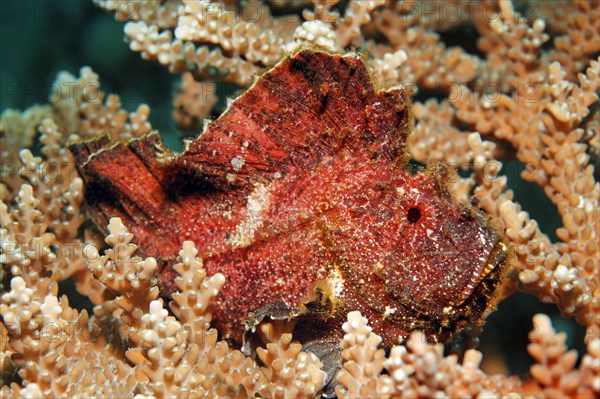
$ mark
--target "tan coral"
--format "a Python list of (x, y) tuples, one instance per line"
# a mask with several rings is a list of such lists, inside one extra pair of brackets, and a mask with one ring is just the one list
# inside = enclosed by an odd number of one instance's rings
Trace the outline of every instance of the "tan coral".
[(51, 247), (55, 242), (55, 235), (46, 231), (47, 226), (43, 221), (43, 214), (37, 207), (40, 201), (34, 196), (32, 185), (22, 185), (16, 200), (17, 207), (10, 211), (4, 202), (0, 202), (0, 219), (4, 227), (0, 227), (0, 237), (1, 243), (0, 262), (3, 267), (8, 267), (13, 275), (22, 277), (28, 286), (34, 287), (40, 278), (50, 276), (52, 272), (52, 267), (58, 259)]
[(590, 388), (596, 395), (600, 395), (600, 338), (596, 338), (587, 345), (587, 354), (582, 359), (580, 370), (581, 370), (583, 383)]
[(484, 29), (480, 26), (482, 37), (478, 42), (478, 47), (486, 53), (487, 63), (486, 68), (497, 69), (500, 64), (505, 69), (499, 75), (497, 71), (483, 70), (483, 74), (494, 74), (501, 80), (493, 79), (488, 80), (499, 84), (503, 90), (510, 88), (517, 90), (520, 94), (524, 95), (531, 84), (541, 83), (543, 64), (539, 62), (542, 45), (550, 38), (545, 32), (545, 21), (539, 18), (530, 23), (516, 11), (510, 0), (498, 0), (498, 12), (490, 14), (485, 21), (487, 25)]
[(179, 254), (178, 261), (172, 268), (180, 275), (174, 280), (179, 290), (173, 294), (173, 302), (170, 303), (170, 307), (181, 323), (185, 325), (189, 343), (196, 343), (202, 350), (207, 343), (207, 334), (215, 336), (215, 331), (210, 331), (211, 312), (209, 306), (211, 298), (215, 297), (225, 281), (225, 277), (220, 273), (208, 277), (200, 259), (195, 256), (199, 254), (192, 241), (185, 241)]
[(220, 45), (225, 53), (229, 53), (234, 56), (241, 56), (249, 62), (265, 65), (273, 64), (279, 57), (279, 52), (286, 38), (269, 31), (267, 26), (261, 26), (255, 23), (243, 21), (233, 12), (227, 10), (219, 4), (200, 0), (183, 0), (184, 7), (180, 9), (180, 14), (177, 27), (174, 32), (176, 37), (180, 40), (216, 44)]
[(216, 87), (213, 82), (196, 82), (191, 73), (186, 73), (182, 75), (181, 87), (178, 95), (173, 99), (173, 116), (179, 127), (186, 129), (193, 128), (197, 128), (202, 120), (209, 115), (210, 111), (217, 102)]
[(132, 345), (141, 345), (142, 341), (138, 335), (139, 331), (144, 325), (142, 318), (149, 310), (151, 302), (157, 299), (159, 295), (155, 273), (158, 264), (154, 258), (143, 259), (133, 255), (138, 246), (132, 243), (133, 235), (129, 233), (119, 218), (111, 218), (108, 227), (109, 234), (105, 240), (110, 247), (102, 256), (94, 245), (86, 247), (84, 255), (89, 269), (96, 278), (115, 293), (116, 298), (101, 305), (103, 310), (107, 315), (111, 314), (122, 322), (120, 334)]
[(204, 349), (196, 363), (196, 371), (205, 378), (201, 384), (206, 391), (208, 396), (213, 397), (226, 398), (237, 397), (241, 398), (254, 395), (267, 384), (266, 378), (253, 359), (246, 356), (240, 351), (229, 347), (226, 341), (217, 341), (217, 330), (211, 329), (206, 334)]
[(361, 27), (371, 21), (374, 9), (384, 4), (383, 0), (367, 1), (350, 1), (342, 18), (331, 9), (338, 1), (314, 1), (314, 12), (306, 9), (302, 14), (306, 20), (302, 24), (297, 16), (292, 14), (279, 17), (271, 16), (270, 9), (259, 2), (237, 3), (196, 0), (183, 0), (178, 10), (179, 15), (175, 25), (172, 19), (175, 1), (151, 5), (145, 0), (136, 7), (124, 2), (111, 2), (96, 0), (98, 5), (113, 13), (118, 20), (126, 21), (125, 32), (132, 50), (141, 53), (143, 58), (156, 61), (166, 66), (174, 73), (191, 72), (198, 77), (233, 82), (245, 86), (249, 85), (259, 68), (274, 65), (285, 52), (305, 46), (311, 46), (331, 51), (347, 48), (354, 42), (360, 43), (362, 34)]
[(259, 326), (260, 334), (266, 344), (266, 348), (257, 348), (258, 357), (264, 365), (261, 370), (268, 383), (257, 392), (264, 397), (274, 398), (311, 398), (318, 394), (325, 385), (326, 373), (320, 369), (323, 365), (319, 360), (316, 355), (310, 352), (304, 352), (300, 343), (292, 341), (291, 325), (283, 321), (273, 321), (275, 322), (264, 323)]
[(594, 1), (576, 0), (562, 4), (547, 8), (547, 4), (543, 4), (545, 11), (549, 11), (553, 22), (558, 22), (559, 26), (553, 26), (554, 30), (562, 34), (554, 38), (555, 49), (551, 50), (549, 56), (554, 61), (559, 61), (568, 73), (569, 79), (573, 80), (582, 69), (587, 65), (591, 58), (600, 51), (600, 8), (600, 3)]
[[(19, 186), (16, 197), (6, 202), (0, 202), (2, 249), (0, 255), (1, 263), (28, 280), (42, 276), (49, 276), (57, 282), (72, 277), (76, 282), (90, 279), (81, 249), (87, 244), (97, 242), (95, 235), (88, 230), (80, 236), (80, 228), (87, 218), (81, 209), (83, 202), (83, 180), (78, 177), (71, 154), (61, 144), (61, 135), (52, 119), (45, 118), (40, 125), (43, 158), (33, 156), (30, 150), (25, 149), (20, 152), (21, 161), (19, 170), (15, 173), (18, 178)], [(21, 273), (25, 270), (31, 275), (27, 277)]]
[[(565, 338), (564, 333), (556, 334), (553, 329), (548, 316), (539, 314), (534, 317), (534, 329), (530, 335), (528, 350), (536, 362), (531, 368), (531, 380), (521, 381), (516, 377), (508, 377), (500, 375), (486, 375), (479, 367), (483, 354), (475, 350), (468, 350), (464, 355), (464, 359), (459, 363), (454, 355), (444, 357), (442, 344), (427, 344), (424, 335), (418, 332), (412, 334), (405, 346), (394, 347), (385, 363), (386, 368), (395, 382), (395, 397), (409, 398), (414, 397), (434, 397), (443, 396), (467, 398), (494, 397), (572, 397), (580, 398), (593, 397), (593, 389), (597, 392), (598, 378), (594, 371), (583, 368), (589, 375), (587, 384), (581, 384), (580, 370), (573, 369), (578, 355), (574, 350), (567, 351), (564, 344)], [(592, 345), (591, 352), (583, 358), (591, 365), (591, 359), (598, 354)]]
[(566, 333), (555, 333), (548, 316), (539, 314), (534, 317), (534, 328), (530, 335), (531, 342), (528, 346), (528, 352), (537, 362), (529, 368), (531, 374), (538, 384), (545, 397), (594, 397), (590, 385), (581, 385), (580, 371), (574, 368), (577, 358), (577, 351), (567, 349), (565, 345)]
[(398, 82), (408, 84), (416, 84), (432, 89), (447, 89), (453, 84), (470, 81), (476, 74), (478, 66), (478, 59), (467, 54), (457, 47), (446, 49), (445, 45), (439, 41), (439, 35), (432, 30), (419, 26), (420, 18), (419, 10), (424, 10), (426, 6), (422, 8), (420, 4), (413, 2), (389, 2), (388, 7), (381, 10), (377, 15), (376, 29), (382, 33), (389, 41), (389, 45), (378, 44), (373, 41), (368, 42), (369, 51), (379, 58), (383, 58), (386, 53), (392, 53), (398, 50), (403, 50), (407, 53), (408, 58), (401, 68)]
[(86, 311), (80, 313), (70, 307), (66, 297), (57, 298), (57, 285), (46, 285), (45, 296), (41, 297), (39, 291), (29, 288), (21, 277), (15, 277), (11, 282), (12, 290), (1, 297), (0, 312), (8, 325), (7, 334), (12, 359), (19, 368), (18, 373), (22, 380), (22, 386), (12, 383), (10, 389), (4, 387), (3, 395), (23, 394), (29, 389), (39, 392), (45, 397), (71, 397), (75, 395), (88, 396), (102, 394), (110, 396), (119, 395), (131, 395), (137, 385), (132, 368), (125, 362), (123, 357), (94, 330), (94, 323), (89, 320)]
[(336, 43), (339, 48), (346, 48), (357, 38), (361, 35), (360, 27), (371, 21), (371, 13), (378, 7), (383, 6), (386, 0), (361, 0), (359, 1), (353, 0), (348, 4), (343, 17), (337, 24), (335, 37)]
[(358, 311), (348, 313), (348, 321), (344, 323), (343, 328), (346, 333), (341, 343), (342, 349), (343, 367), (336, 377), (339, 384), (335, 391), (339, 398), (354, 398), (375, 397), (388, 398), (392, 393), (392, 381), (389, 377), (380, 374), (383, 370), (385, 358), (385, 351), (379, 347), (382, 338), (372, 332), (372, 328), (368, 326), (367, 321)]
[(3, 162), (2, 164), (3, 168), (8, 167), (7, 161), (16, 161), (20, 150), (31, 146), (37, 133), (38, 127), (42, 120), (52, 115), (51, 107), (47, 105), (35, 105), (22, 112), (12, 109), (4, 109), (0, 117), (0, 152)]
[(116, 19), (119, 21), (133, 20), (138, 21), (144, 21), (150, 24), (155, 24), (162, 29), (171, 28), (176, 27), (178, 16), (178, 8), (183, 3), (179, 0), (156, 1), (152, 0), (141, 0), (134, 2), (123, 0), (93, 0), (97, 5), (114, 14)]
[(438, 102), (432, 99), (423, 104), (418, 102), (413, 105), (413, 113), (416, 120), (418, 121), (413, 132), (409, 137), (409, 145), (412, 158), (423, 163), (430, 159), (443, 160), (460, 169), (467, 169), (472, 160), (467, 157), (469, 147), (467, 143), (467, 135), (452, 125), (452, 121), (455, 116), (455, 110), (449, 102)]
[(182, 397), (181, 398), (204, 396), (206, 392), (200, 385), (204, 377), (195, 373), (194, 366), (198, 359), (198, 348), (195, 344), (188, 348), (187, 341), (187, 333), (181, 324), (172, 316), (168, 316), (168, 310), (164, 308), (162, 300), (154, 300), (150, 304), (148, 313), (144, 314), (141, 319), (139, 335), (141, 342), (138, 348), (132, 348), (126, 352), (127, 358), (137, 366), (137, 370), (148, 378), (147, 391), (142, 393), (151, 395), (156, 398)]

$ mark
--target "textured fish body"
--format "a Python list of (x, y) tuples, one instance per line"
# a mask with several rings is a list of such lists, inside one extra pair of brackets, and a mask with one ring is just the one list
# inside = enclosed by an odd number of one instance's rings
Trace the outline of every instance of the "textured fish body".
[(332, 55), (322, 52), (302, 51), (286, 59), (264, 75), (179, 155), (166, 150), (156, 134), (103, 149), (99, 142), (76, 144), (71, 147), (87, 185), (87, 197), (99, 226), (105, 226), (109, 217), (119, 216), (138, 241), (140, 255), (156, 257), (162, 261), (160, 275), (161, 293), (171, 296), (175, 274), (171, 267), (184, 240), (193, 240), (210, 275), (221, 271), (227, 279), (214, 305), (213, 321), (222, 334), (240, 345), (244, 329), (265, 315), (285, 315), (303, 320), (306, 340), (339, 337), (341, 324), (349, 310), (360, 310), (387, 347), (417, 328), (425, 331), (432, 340), (446, 341), (470, 323), (480, 323), (500, 280), (506, 249), (489, 223), (475, 211), (454, 202), (445, 185), (451, 174), (443, 164), (430, 165), (426, 171), (412, 173), (405, 168), (406, 140), (410, 128), (408, 98), (400, 88), (376, 93), (363, 61), (356, 55)]

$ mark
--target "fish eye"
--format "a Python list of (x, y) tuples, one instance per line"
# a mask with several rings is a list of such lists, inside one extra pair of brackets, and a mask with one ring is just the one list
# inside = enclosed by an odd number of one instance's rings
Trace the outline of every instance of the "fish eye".
[(407, 212), (407, 219), (412, 223), (416, 223), (421, 217), (421, 213), (419, 209), (415, 207), (410, 207)]

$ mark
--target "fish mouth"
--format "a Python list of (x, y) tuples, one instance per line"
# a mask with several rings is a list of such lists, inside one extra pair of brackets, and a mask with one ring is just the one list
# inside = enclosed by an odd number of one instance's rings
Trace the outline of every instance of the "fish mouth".
[(472, 294), (478, 285), (491, 275), (495, 271), (501, 269), (498, 267), (502, 265), (508, 254), (508, 246), (503, 242), (498, 239), (489, 255), (479, 266), (474, 272), (472, 277), (467, 285), (463, 289), (458, 301), (451, 304), (453, 306), (459, 306), (465, 302)]

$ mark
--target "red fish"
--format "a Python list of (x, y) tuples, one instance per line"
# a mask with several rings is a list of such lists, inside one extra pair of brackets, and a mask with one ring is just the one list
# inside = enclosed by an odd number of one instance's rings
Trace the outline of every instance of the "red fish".
[(488, 221), (478, 211), (454, 201), (445, 184), (452, 175), (443, 164), (430, 165), (425, 171), (412, 172), (406, 168), (406, 140), (410, 130), (409, 99), (401, 88), (376, 92), (363, 60), (356, 54), (332, 55), (324, 52), (302, 51), (282, 61), (263, 76), (179, 154), (166, 150), (157, 134), (104, 148), (101, 141), (76, 144), (71, 147), (87, 185), (86, 194), (98, 226), (106, 226), (109, 217), (120, 217), (139, 244), (138, 255), (160, 258), (162, 265), (159, 278), (162, 294), (169, 297), (174, 290), (172, 264), (184, 240), (193, 240), (209, 274), (223, 273), (227, 280), (214, 304), (213, 321), (223, 336), (241, 345), (244, 330), (265, 316), (299, 318), (297, 338), (304, 336), (306, 341), (337, 344), (347, 312), (359, 309), (388, 348), (416, 328), (424, 331), (433, 341), (446, 341), (469, 324), (480, 324), (503, 274), (506, 247)]

